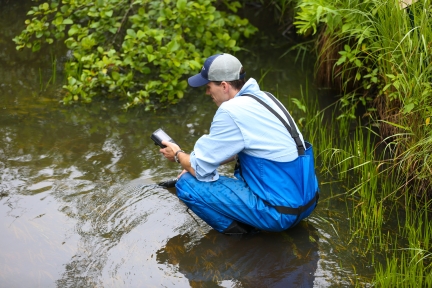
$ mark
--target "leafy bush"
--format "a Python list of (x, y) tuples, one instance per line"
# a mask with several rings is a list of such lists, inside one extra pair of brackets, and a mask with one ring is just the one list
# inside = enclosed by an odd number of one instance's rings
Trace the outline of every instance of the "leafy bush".
[(66, 65), (67, 84), (62, 87), (65, 89), (64, 104), (78, 101), (89, 102), (96, 96), (117, 97), (126, 101), (125, 108), (143, 104), (146, 110), (155, 109), (161, 105), (176, 103), (182, 98), (187, 83), (183, 76), (198, 72), (205, 58), (220, 51), (233, 52), (240, 50), (238, 44), (242, 37), (248, 37), (258, 30), (247, 21), (234, 14), (241, 5), (237, 1), (229, 3), (225, 0), (225, 11), (220, 11), (215, 8), (216, 0), (173, 1), (169, 0), (53, 0), (31, 8), (28, 14), (32, 18), (25, 21), (27, 27), (14, 39), (18, 50), (27, 47), (37, 52), (44, 43), (50, 44), (63, 39), (72, 56)]

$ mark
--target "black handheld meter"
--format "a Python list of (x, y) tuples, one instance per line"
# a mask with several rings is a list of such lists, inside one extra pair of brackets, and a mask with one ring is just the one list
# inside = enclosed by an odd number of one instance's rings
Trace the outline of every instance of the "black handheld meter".
[(152, 133), (151, 138), (155, 143), (155, 145), (159, 145), (162, 148), (166, 148), (166, 146), (162, 144), (162, 142), (163, 140), (168, 141), (174, 143), (178, 145), (165, 131), (160, 128), (158, 129)]

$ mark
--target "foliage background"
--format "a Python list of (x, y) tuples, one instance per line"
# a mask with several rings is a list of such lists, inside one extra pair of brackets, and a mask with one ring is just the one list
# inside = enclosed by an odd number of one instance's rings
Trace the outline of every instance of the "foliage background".
[(69, 59), (65, 68), (67, 82), (63, 87), (65, 92), (63, 100), (66, 104), (79, 101), (90, 102), (96, 96), (120, 98), (126, 108), (142, 104), (146, 110), (155, 109), (168, 103), (173, 104), (183, 97), (187, 83), (184, 76), (199, 71), (204, 59), (217, 52), (234, 52), (240, 49), (238, 45), (242, 37), (248, 37), (258, 30), (247, 21), (234, 14), (241, 5), (238, 1), (220, 3), (214, 0), (178, 1), (165, 0), (161, 1), (137, 0), (132, 1), (116, 0), (53, 0), (32, 7), (28, 13), (29, 19), (25, 20), (26, 28), (14, 40), (18, 49), (29, 48), (37, 52), (43, 44), (51, 44), (55, 41), (64, 41), (68, 49)]

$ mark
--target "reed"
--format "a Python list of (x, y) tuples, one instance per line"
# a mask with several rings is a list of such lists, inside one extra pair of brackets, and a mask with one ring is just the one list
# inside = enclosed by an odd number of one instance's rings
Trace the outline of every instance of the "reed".
[[(395, 163), (394, 159), (388, 157), (388, 151), (392, 148), (390, 139), (380, 140), (376, 127), (362, 123), (361, 118), (356, 121), (349, 118), (342, 118), (338, 121), (333, 121), (339, 110), (338, 103), (319, 111), (317, 103), (306, 100), (312, 98), (306, 92), (298, 101), (307, 106), (305, 111), (299, 112), (296, 101), (287, 102), (288, 109), (301, 114), (295, 116), (307, 119), (302, 130), (305, 136), (314, 146), (318, 172), (327, 180), (342, 183), (345, 190), (344, 194), (334, 195), (329, 197), (344, 197), (347, 204), (347, 209), (350, 226), (349, 239), (345, 239), (346, 249), (350, 249), (375, 269), (374, 279), (352, 278), (352, 285), (360, 287), (367, 283), (380, 287), (426, 287), (431, 284), (432, 258), (429, 239), (432, 234), (432, 225), (429, 221), (431, 203), (426, 199), (420, 199), (411, 189), (415, 186), (408, 186), (399, 173), (395, 173), (394, 167)], [(352, 270), (355, 276), (356, 264), (353, 264)]]
[[(408, 183), (415, 181), (422, 182), (422, 193), (432, 193), (430, 188), (432, 163), (430, 157), (432, 147), (423, 139), (428, 138), (431, 130), (430, 121), (432, 114), (432, 59), (431, 55), (432, 51), (432, 4), (430, 0), (421, 0), (408, 6), (397, 0), (371, 0), (367, 1), (353, 0), (328, 1), (324, 0), (299, 0), (297, 5), (299, 10), (294, 23), (300, 33), (306, 34), (313, 30), (318, 36), (317, 43), (318, 52), (317, 77), (326, 81), (328, 85), (340, 87), (342, 93), (340, 109), (337, 118), (355, 118), (357, 106), (364, 106), (367, 111), (364, 115), (370, 118), (379, 129), (382, 138), (391, 137), (395, 163), (394, 168), (404, 173)], [(411, 134), (404, 134), (402, 127), (410, 127)]]
[(432, 225), (429, 221), (429, 217), (430, 213), (429, 204), (425, 201), (421, 204), (415, 196), (405, 193), (405, 202), (412, 205), (414, 209), (406, 210), (404, 225), (399, 228), (399, 232), (407, 242), (406, 246), (400, 247), (396, 243), (385, 263), (377, 266), (374, 284), (379, 287), (431, 287), (432, 283), (432, 257), (429, 240), (432, 232)]
[(42, 71), (39, 67), (39, 93), (44, 92), (47, 90), (50, 84), (54, 84), (56, 83), (57, 75), (57, 58), (51, 50), (51, 75), (47, 82), (46, 82), (44, 86), (43, 73)]
[[(432, 138), (430, 120), (432, 113), (432, 91), (431, 87), (432, 73), (432, 4), (430, 0), (421, 0), (402, 9), (398, 0), (371, 0), (367, 1), (353, 0), (328, 1), (324, 0), (299, 1), (295, 25), (303, 35), (312, 30), (319, 35), (318, 65), (332, 85), (339, 83), (342, 94), (332, 118), (339, 120), (332, 122), (331, 131), (322, 132), (322, 126), (312, 121), (310, 130), (320, 129), (315, 145), (322, 171), (343, 182), (346, 187), (352, 237), (349, 243), (362, 248), (357, 250), (361, 256), (369, 255), (376, 272), (372, 284), (381, 287), (431, 287), (431, 257), (429, 240), (432, 230), (428, 217), (430, 210), (432, 164), (430, 155), (432, 151)], [(358, 106), (365, 106), (366, 112), (361, 116), (369, 122), (366, 126), (358, 119), (356, 127), (352, 129)], [(332, 138), (322, 134), (327, 132)]]

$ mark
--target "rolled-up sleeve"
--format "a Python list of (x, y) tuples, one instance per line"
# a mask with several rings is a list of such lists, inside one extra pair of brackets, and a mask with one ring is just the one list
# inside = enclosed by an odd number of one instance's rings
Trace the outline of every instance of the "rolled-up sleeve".
[(244, 149), (245, 145), (245, 141), (239, 128), (228, 112), (225, 111), (221, 106), (216, 113), (212, 122), (209, 135), (205, 135), (198, 139), (190, 156), (191, 167), (195, 170), (196, 178), (200, 181), (208, 182), (218, 180), (219, 176), (217, 169), (221, 163), (235, 155)]

